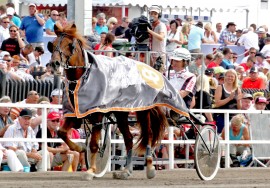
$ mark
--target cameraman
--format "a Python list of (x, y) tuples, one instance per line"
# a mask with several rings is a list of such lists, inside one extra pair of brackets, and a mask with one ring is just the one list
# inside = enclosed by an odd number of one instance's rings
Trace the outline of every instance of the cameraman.
[(164, 66), (166, 58), (165, 51), (166, 53), (166, 42), (167, 30), (165, 24), (163, 23), (159, 20), (161, 17), (162, 12), (160, 7), (156, 5), (152, 5), (149, 9), (150, 19), (151, 24), (152, 22), (152, 30), (148, 28), (147, 29), (148, 33), (150, 34), (150, 38), (149, 42), (151, 51), (160, 52), (160, 54), (158, 53), (153, 53), (151, 56), (151, 60), (150, 65), (153, 67), (158, 57), (160, 56), (162, 59), (163, 64), (161, 70), (159, 71), (164, 72)]

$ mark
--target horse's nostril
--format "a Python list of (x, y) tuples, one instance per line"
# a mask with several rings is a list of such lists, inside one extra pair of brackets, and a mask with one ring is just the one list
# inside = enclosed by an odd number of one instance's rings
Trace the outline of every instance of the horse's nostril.
[(60, 65), (60, 62), (56, 61), (55, 64), (56, 67), (60, 67), (61, 63)]

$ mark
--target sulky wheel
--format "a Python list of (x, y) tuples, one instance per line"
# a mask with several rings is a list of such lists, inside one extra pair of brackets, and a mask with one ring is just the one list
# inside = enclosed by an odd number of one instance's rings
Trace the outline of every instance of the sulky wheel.
[(195, 166), (198, 176), (203, 180), (212, 180), (216, 175), (219, 167), (220, 159), (220, 151), (221, 153), (218, 136), (215, 130), (210, 126), (204, 126), (201, 130), (197, 135), (195, 145), (195, 159), (194, 157), (195, 162)]

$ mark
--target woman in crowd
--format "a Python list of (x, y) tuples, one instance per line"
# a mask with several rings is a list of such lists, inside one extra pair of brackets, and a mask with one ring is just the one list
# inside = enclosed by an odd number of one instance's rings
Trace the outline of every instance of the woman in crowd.
[(182, 41), (182, 47), (187, 49), (188, 47), (188, 35), (190, 31), (190, 25), (188, 24), (184, 24), (182, 27), (182, 29), (180, 35), (180, 41)]
[(113, 52), (112, 52), (114, 49), (112, 46), (113, 41), (115, 40), (115, 36), (111, 33), (107, 33), (105, 39), (104, 38), (104, 43), (99, 49), (99, 50), (110, 51), (110, 52), (102, 52), (102, 55), (105, 55), (109, 57), (113, 57)]
[(175, 20), (172, 20), (170, 23), (170, 32), (168, 34), (167, 39), (166, 50), (167, 52), (171, 52), (182, 44), (182, 42), (180, 40), (180, 34), (177, 32), (178, 24)]
[(110, 17), (107, 22), (107, 26), (109, 31), (109, 33), (114, 33), (115, 31), (116, 26), (118, 22), (116, 18), (114, 17)]
[[(229, 69), (225, 74), (224, 80), (224, 84), (218, 86), (215, 92), (215, 108), (222, 109), (241, 109), (241, 103), (242, 93), (240, 88), (238, 88), (238, 80), (236, 71), (233, 69)], [(219, 134), (222, 130), (224, 126), (224, 114), (219, 114), (216, 118), (217, 124), (218, 132)], [(230, 117), (234, 115), (230, 114)]]
[(218, 38), (217, 38), (215, 33), (212, 29), (212, 27), (210, 23), (206, 23), (204, 27), (205, 30), (204, 35), (207, 42), (207, 43), (212, 44), (216, 44), (218, 42)]
[[(7, 129), (10, 125), (14, 123), (10, 116), (9, 117), (10, 109), (9, 107), (0, 107), (0, 137), (3, 137), (4, 134)], [(9, 96), (4, 96), (0, 99), (0, 103), (10, 103), (12, 102)]]
[(102, 52), (96, 52), (96, 51), (101, 50), (102, 47), (104, 46), (105, 40), (107, 33), (105, 32), (101, 32), (100, 37), (100, 42), (97, 44), (96, 45), (94, 49), (95, 51), (95, 53), (97, 55), (101, 54), (104, 55), (104, 53)]

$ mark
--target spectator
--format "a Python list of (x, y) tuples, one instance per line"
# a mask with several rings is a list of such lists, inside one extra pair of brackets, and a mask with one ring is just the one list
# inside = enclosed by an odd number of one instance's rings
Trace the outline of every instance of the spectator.
[[(94, 49), (95, 51), (98, 50), (96, 51), (100, 50), (102, 50), (100, 49), (104, 46), (105, 40), (107, 33), (103, 32), (100, 34), (100, 43), (96, 44), (95, 48)], [(104, 55), (104, 52), (96, 52), (95, 53), (96, 55), (100, 55), (98, 54)]]
[(41, 46), (44, 50), (43, 35), (43, 25), (46, 23), (42, 14), (38, 14), (38, 12), (34, 3), (30, 3), (28, 6), (29, 8), (29, 16), (24, 17), (21, 24), (20, 29), (25, 32), (25, 35), (28, 43), (30, 43), (33, 47), (34, 48), (38, 46)]
[(268, 38), (265, 38), (265, 44), (263, 48), (262, 48), (260, 52), (262, 53), (264, 57), (268, 58), (266, 59), (270, 58), (270, 37), (266, 37)]
[(96, 30), (95, 30), (97, 22), (97, 18), (96, 17), (92, 17), (92, 33), (90, 34), (96, 34)]
[(227, 25), (225, 31), (224, 29), (220, 35), (218, 42), (219, 43), (223, 45), (234, 45), (237, 39), (236, 35), (234, 33), (236, 29), (236, 24), (233, 22), (229, 22)]
[(180, 35), (181, 33), (180, 38), (182, 42), (182, 47), (188, 49), (188, 37), (190, 30), (190, 25), (188, 24), (184, 24), (181, 30)]
[(166, 57), (164, 53), (166, 52), (166, 48), (165, 47), (166, 41), (167, 31), (166, 27), (164, 23), (160, 22), (161, 14), (161, 9), (159, 6), (155, 5), (154, 5), (150, 7), (149, 10), (150, 19), (152, 19), (152, 30), (149, 29), (149, 27), (147, 27), (147, 30), (150, 35), (150, 46), (152, 51), (159, 52), (157, 53), (153, 53), (151, 56), (151, 60), (150, 65), (153, 67), (158, 57), (161, 57), (163, 63), (160, 71), (162, 72), (165, 70), (164, 66), (166, 61)]
[(238, 29), (237, 31), (236, 29), (236, 34), (237, 40), (235, 44), (236, 45), (237, 45), (239, 40), (242, 35), (243, 33), (244, 35), (243, 30)]
[(21, 24), (21, 19), (19, 17), (15, 16), (14, 17), (15, 12), (14, 8), (10, 7), (8, 8), (7, 9), (7, 15), (11, 22), (11, 25), (14, 25), (18, 27), (19, 28)]
[(211, 68), (217, 67), (221, 65), (219, 64), (221, 64), (224, 57), (224, 55), (222, 53), (218, 52), (214, 55), (213, 60), (213, 61), (209, 63), (207, 67), (208, 69)]
[(67, 26), (68, 24), (67, 18), (65, 13), (64, 12), (60, 12), (59, 15), (59, 22), (63, 28)]
[[(4, 146), (9, 149), (14, 150), (18, 156), (17, 150), (23, 150), (25, 155), (22, 156), (20, 160), (23, 166), (27, 166), (30, 167), (30, 166), (29, 162), (35, 164), (38, 171), (42, 171), (42, 151), (37, 151), (38, 147), (38, 143), (36, 142), (14, 142), (10, 141), (12, 142), (5, 142)], [(15, 121), (15, 124), (11, 125), (6, 131), (4, 135), (4, 138), (36, 138), (33, 130), (30, 125), (31, 123), (32, 114), (31, 110), (27, 109), (23, 109), (20, 113), (19, 116), (18, 121)], [(48, 157), (48, 169), (50, 169), (50, 163), (49, 154)]]
[[(19, 104), (37, 104), (39, 98), (39, 94), (36, 91), (32, 90), (28, 92), (27, 97), (27, 98), (20, 102), (17, 103)], [(15, 107), (11, 109), (10, 116), (13, 119), (11, 120), (15, 120), (18, 116), (19, 118), (19, 115), (22, 109), (19, 107)]]
[(253, 47), (252, 46), (249, 50), (249, 55), (243, 58), (241, 62), (241, 64), (244, 63), (246, 63), (248, 58), (251, 57), (255, 57), (256, 56), (257, 50)]
[(57, 10), (52, 10), (50, 16), (50, 18), (46, 21), (45, 26), (45, 30), (47, 35), (55, 35), (54, 28), (55, 23), (59, 20), (59, 14)]
[(182, 42), (181, 41), (180, 34), (177, 32), (178, 24), (175, 20), (172, 20), (170, 23), (170, 32), (168, 33), (166, 45), (166, 52), (171, 52), (178, 47), (181, 46)]
[(128, 17), (124, 17), (123, 16), (121, 25), (116, 28), (115, 33), (116, 38), (125, 38), (125, 32), (128, 28), (128, 26), (130, 22)]
[(205, 33), (204, 31), (204, 36), (207, 43), (214, 44), (216, 44), (218, 40), (217, 36), (216, 38), (216, 34), (212, 29), (212, 27), (210, 23), (206, 23), (204, 27)]
[(266, 66), (268, 70), (269, 69), (269, 65), (270, 66), (266, 60), (265, 59), (265, 58), (262, 53), (258, 52), (256, 55), (256, 64), (253, 66), (257, 67), (259, 72), (263, 72), (263, 70)]
[(6, 16), (6, 6), (4, 5), (0, 5), (0, 19), (1, 19)]
[(210, 63), (211, 62), (213, 61), (213, 55), (212, 54), (208, 54), (205, 56), (204, 63), (207, 68)]
[(234, 66), (235, 67), (239, 66), (238, 62), (237, 64), (238, 54), (234, 52), (232, 54), (232, 62)]
[(45, 80), (49, 81), (49, 80), (53, 82), (54, 78), (54, 72), (51, 66), (51, 63), (47, 63), (46, 66), (45, 72), (42, 76), (41, 74), (41, 80)]
[(37, 46), (33, 52), (28, 55), (29, 61), (29, 65), (32, 66), (42, 66), (41, 61), (41, 57), (44, 53), (44, 49), (40, 46)]
[(109, 32), (114, 34), (115, 32), (115, 26), (117, 25), (118, 21), (115, 17), (110, 17), (107, 22), (108, 32)]
[(205, 40), (204, 32), (202, 28), (203, 28), (203, 24), (202, 22), (198, 22), (195, 26), (193, 24), (191, 27), (188, 37), (188, 49), (190, 52), (191, 53), (201, 53), (201, 44), (203, 43), (207, 43), (206, 38)]
[(62, 102), (63, 90), (61, 89), (54, 89), (51, 93), (51, 104), (62, 104)]
[(108, 28), (106, 24), (105, 26), (105, 14), (103, 13), (99, 13), (97, 16), (97, 21), (98, 19), (95, 30), (99, 36), (102, 32), (108, 33)]
[[(56, 143), (52, 143), (48, 142), (47, 145), (48, 145), (47, 149), (51, 158), (51, 167), (59, 166), (60, 164), (62, 167), (62, 171), (68, 171), (69, 167), (75, 163), (74, 165), (76, 166), (78, 162), (79, 158), (79, 155), (75, 156), (72, 154), (67, 154), (69, 148), (66, 144)], [(59, 127), (59, 123), (60, 115), (56, 112), (50, 112), (47, 116), (47, 138), (58, 138), (57, 131)], [(37, 138), (42, 138), (42, 129), (40, 129), (37, 134)], [(40, 149), (41, 151), (41, 146)]]
[(237, 44), (237, 45), (241, 46), (239, 45), (244, 45), (245, 49), (248, 50), (252, 47), (253, 47), (257, 50), (259, 50), (259, 46), (258, 45), (259, 41), (258, 40), (258, 36), (254, 31), (253, 27), (249, 27), (247, 33), (242, 35), (239, 40)]
[(262, 50), (263, 46), (264, 48), (265, 43), (265, 39), (267, 36), (267, 34), (264, 28), (257, 28), (259, 29), (255, 32), (258, 34), (259, 42), (259, 50)]
[[(224, 83), (223, 85), (219, 85), (216, 90), (215, 95), (215, 108), (222, 109), (241, 109), (241, 103), (242, 93), (240, 88), (238, 88), (238, 83), (237, 74), (235, 70), (233, 69), (229, 69), (225, 74)], [(224, 114), (217, 114), (217, 117), (215, 118), (217, 122), (218, 133), (222, 133), (221, 132), (224, 126)], [(234, 116), (230, 113), (230, 117)]]
[(220, 65), (221, 66), (225, 69), (235, 68), (234, 67), (232, 61), (231, 63), (232, 55), (232, 50), (229, 48), (225, 47), (223, 50), (223, 52), (222, 52), (224, 56), (222, 61)]
[(222, 29), (222, 24), (220, 23), (216, 23), (216, 36), (218, 40), (220, 37), (220, 36)]
[(249, 56), (246, 63), (241, 63), (240, 66), (244, 67), (245, 72), (248, 72), (254, 65), (255, 67), (256, 61), (256, 57), (254, 57), (250, 56), (250, 58)]
[(257, 89), (265, 89), (266, 86), (265, 85), (264, 80), (260, 77), (259, 76), (258, 68), (254, 66), (249, 70), (249, 76), (243, 80), (242, 89), (247, 88), (252, 89), (250, 88)]
[(266, 106), (268, 103), (267, 99), (265, 97), (261, 96), (260, 96), (256, 98), (255, 99), (255, 105), (254, 106), (256, 110), (266, 110)]
[(0, 166), (2, 162), (7, 162), (7, 164), (11, 171), (16, 172), (20, 172), (18, 171), (22, 172), (24, 169), (21, 163), (17, 157), (15, 152), (12, 150), (8, 149), (8, 150), (3, 147), (1, 143), (0, 144)]
[(104, 41), (104, 45), (102, 46), (101, 47), (99, 50), (109, 51), (111, 52), (103, 52), (105, 56), (112, 57), (113, 57), (113, 53), (112, 51), (114, 50), (112, 46), (113, 41), (115, 40), (115, 36), (111, 33), (107, 33), (105, 38)]
[[(250, 140), (249, 132), (248, 128), (244, 123), (244, 118), (240, 113), (232, 118), (231, 123), (229, 129), (229, 136), (230, 140)], [(244, 160), (248, 157), (247, 156), (251, 154), (249, 144), (230, 144), (230, 156), (233, 162), (232, 167), (240, 167), (240, 162), (237, 158), (237, 156), (241, 156), (241, 159)], [(221, 136), (224, 141), (225, 139), (225, 131), (223, 128)]]
[(2, 44), (2, 42), (10, 37), (9, 27), (10, 25), (10, 19), (6, 16), (2, 18), (1, 19), (0, 34), (0, 47)]
[[(15, 7), (14, 3), (13, 3), (10, 2), (6, 4), (6, 6), (7, 8), (12, 7), (15, 11)], [(18, 17), (19, 18), (21, 17), (15, 12), (14, 11), (14, 16)]]
[(237, 66), (235, 69), (237, 73), (238, 77), (238, 82), (239, 80), (238, 85), (238, 86), (242, 88), (243, 81), (246, 77), (247, 75), (243, 66)]
[(19, 29), (14, 25), (13, 25), (9, 27), (9, 29), (10, 37), (3, 41), (1, 46), (1, 50), (3, 51), (7, 51), (9, 52), (11, 56), (17, 55), (21, 55), (20, 54), (21, 49), (25, 47), (25, 43), (24, 42), (20, 36)]
[(201, 75), (204, 71), (205, 71), (206, 67), (205, 65), (202, 65), (203, 59), (203, 55), (200, 54), (196, 56), (195, 61), (191, 63), (188, 67), (189, 72), (190, 72), (196, 75), (197, 76)]
[(22, 60), (24, 60), (27, 65), (31, 64), (30, 63), (30, 61), (29, 54), (30, 54), (32, 53), (34, 49), (32, 45), (30, 44), (26, 44), (24, 48), (21, 49), (21, 51), (20, 56)]
[(248, 110), (255, 109), (251, 107), (253, 99), (252, 95), (248, 93), (244, 93), (242, 98), (241, 100), (242, 106), (241, 110)]
[[(9, 115), (10, 111), (10, 107), (0, 107), (0, 137), (3, 137), (4, 134), (7, 129), (10, 125), (14, 123), (10, 116)], [(4, 97), (0, 98), (0, 103), (12, 103), (12, 102), (9, 96), (2, 96)]]

